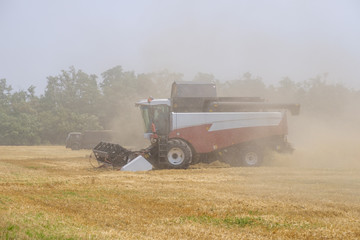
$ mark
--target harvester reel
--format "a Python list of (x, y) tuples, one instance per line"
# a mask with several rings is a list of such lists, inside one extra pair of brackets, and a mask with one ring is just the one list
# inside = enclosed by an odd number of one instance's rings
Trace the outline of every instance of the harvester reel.
[(101, 142), (96, 146), (94, 147), (93, 152), (97, 161), (103, 164), (112, 166), (114, 168), (120, 168), (125, 165), (139, 154), (136, 153), (126, 149), (118, 144), (107, 143), (105, 142)]
[(111, 165), (104, 163), (97, 160), (94, 154), (95, 153), (91, 153), (89, 156), (89, 161), (90, 165), (94, 168), (103, 168)]

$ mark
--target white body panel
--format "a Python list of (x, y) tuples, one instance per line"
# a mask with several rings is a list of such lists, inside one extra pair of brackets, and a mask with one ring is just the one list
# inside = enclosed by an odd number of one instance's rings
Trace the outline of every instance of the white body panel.
[(172, 123), (171, 130), (207, 124), (212, 124), (208, 131), (214, 131), (230, 129), (239, 128), (253, 127), (268, 126), (275, 126), (279, 125), (283, 117), (283, 113), (279, 112), (226, 112), (186, 113), (171, 113)]
[(125, 165), (121, 168), (121, 171), (131, 171), (133, 172), (138, 171), (147, 171), (152, 170), (153, 166), (143, 157), (140, 155)]

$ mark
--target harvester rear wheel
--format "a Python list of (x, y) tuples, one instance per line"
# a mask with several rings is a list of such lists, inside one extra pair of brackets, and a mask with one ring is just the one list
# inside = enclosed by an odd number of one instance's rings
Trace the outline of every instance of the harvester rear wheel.
[(192, 158), (192, 153), (191, 149), (187, 143), (181, 140), (177, 139), (172, 139), (168, 141), (168, 151), (166, 159), (166, 168), (177, 169), (184, 169), (188, 168)]
[(241, 153), (240, 158), (241, 156), (241, 162), (243, 166), (248, 167), (253, 167), (261, 165), (263, 158), (263, 150), (261, 147), (254, 145), (250, 145), (241, 149)]

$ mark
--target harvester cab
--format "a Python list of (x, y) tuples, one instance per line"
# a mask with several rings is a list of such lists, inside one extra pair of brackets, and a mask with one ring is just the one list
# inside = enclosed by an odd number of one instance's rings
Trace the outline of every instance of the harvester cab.
[(170, 113), (170, 107), (171, 107), (169, 99), (153, 99), (149, 98), (148, 100), (143, 100), (136, 103), (136, 104), (140, 109), (141, 113), (144, 123), (145, 129), (145, 133), (144, 137), (149, 139), (152, 134), (166, 135), (169, 133)]
[(264, 99), (257, 97), (217, 97), (215, 83), (185, 82), (173, 82), (170, 99), (154, 99), (150, 98), (135, 103), (140, 109), (144, 122), (145, 130), (144, 137), (150, 140), (151, 144), (148, 148), (134, 152), (128, 150), (117, 144), (100, 142), (93, 150), (96, 159), (100, 162), (110, 164), (116, 167), (121, 167), (128, 164), (135, 158), (140, 155), (156, 168), (187, 168), (190, 164), (194, 164), (204, 160), (215, 159), (222, 160), (234, 166), (259, 166), (262, 161), (264, 149), (268, 148), (284, 152), (292, 149), (286, 139), (287, 131), (286, 109), (294, 115), (299, 114), (300, 104), (281, 104), (267, 103)]

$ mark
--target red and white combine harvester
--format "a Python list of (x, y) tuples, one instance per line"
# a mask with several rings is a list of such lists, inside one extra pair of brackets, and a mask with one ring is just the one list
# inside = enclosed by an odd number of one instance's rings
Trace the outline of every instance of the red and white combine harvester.
[(171, 99), (149, 99), (140, 101), (135, 105), (140, 108), (145, 125), (145, 132), (144, 136), (150, 140), (151, 144), (148, 148), (137, 151), (130, 151), (117, 144), (101, 142), (92, 150), (98, 162), (111, 165), (115, 167), (121, 167), (126, 170), (127, 166), (136, 165), (135, 161), (150, 162), (154, 168), (165, 168), (182, 169), (187, 168), (191, 164), (202, 162), (210, 162), (217, 159), (228, 163), (233, 166), (259, 166), (262, 162), (264, 149), (271, 149), (281, 152), (291, 152), (292, 148), (287, 141), (287, 119), (286, 114), (288, 109), (293, 115), (299, 114), (300, 104), (281, 104), (267, 103), (260, 97), (217, 97), (215, 83), (185, 82), (174, 82), (172, 86)]

